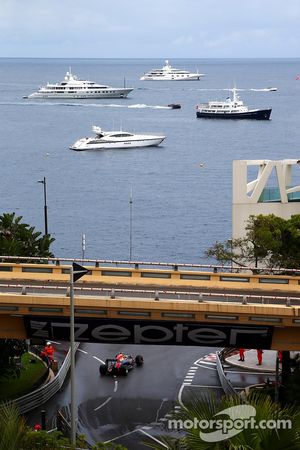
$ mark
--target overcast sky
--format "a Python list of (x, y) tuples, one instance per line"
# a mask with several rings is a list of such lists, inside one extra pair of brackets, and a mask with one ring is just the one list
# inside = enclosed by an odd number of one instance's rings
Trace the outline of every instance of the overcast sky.
[(136, 58), (160, 58), (273, 57), (299, 57), (300, 41), (300, 0), (109, 0), (0, 0), (0, 57), (35, 57)]

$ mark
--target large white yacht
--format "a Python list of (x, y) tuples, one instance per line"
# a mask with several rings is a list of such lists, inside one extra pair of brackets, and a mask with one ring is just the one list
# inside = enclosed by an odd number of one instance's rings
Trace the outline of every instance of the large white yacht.
[(104, 85), (98, 84), (93, 81), (83, 80), (72, 74), (71, 69), (65, 75), (63, 82), (53, 84), (48, 82), (46, 86), (40, 87), (38, 91), (24, 98), (33, 99), (60, 99), (64, 98), (75, 99), (87, 99), (92, 98), (96, 99), (101, 98), (125, 98), (134, 88), (117, 88)]
[(130, 148), (154, 146), (158, 146), (166, 137), (162, 135), (134, 134), (120, 130), (121, 131), (103, 131), (99, 126), (93, 126), (92, 129), (96, 136), (82, 138), (75, 142), (69, 149), (80, 151), (87, 150), (97, 150), (115, 148)]
[(148, 72), (143, 75), (140, 79), (144, 81), (148, 80), (169, 81), (192, 81), (199, 80), (205, 75), (200, 73), (190, 73), (189, 71), (178, 69), (172, 67), (168, 60), (165, 60), (165, 65), (160, 69), (155, 69)]
[(196, 105), (196, 114), (197, 118), (207, 118), (230, 119), (247, 119), (268, 120), (270, 117), (272, 109), (249, 109), (238, 96), (236, 88), (228, 89), (233, 92), (233, 98), (229, 97), (224, 101), (211, 101), (207, 103)]

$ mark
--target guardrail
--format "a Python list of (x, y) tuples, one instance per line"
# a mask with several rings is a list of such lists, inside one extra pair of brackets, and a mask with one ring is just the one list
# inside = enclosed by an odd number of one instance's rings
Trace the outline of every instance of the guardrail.
[[(140, 294), (139, 298), (144, 297), (148, 299), (154, 298), (155, 300), (176, 298), (176, 300), (195, 300), (200, 303), (206, 300), (220, 300), (223, 302), (239, 302), (243, 305), (251, 304), (276, 305), (285, 304), (287, 307), (300, 305), (300, 297), (279, 295), (275, 296), (269, 295), (242, 294), (214, 292), (204, 292), (193, 290), (186, 291), (173, 289), (160, 290), (154, 289), (105, 288), (99, 287), (91, 287), (84, 285), (84, 286), (74, 286), (74, 292), (79, 295), (86, 295), (86, 292), (96, 295), (101, 295), (113, 299), (119, 295), (119, 300), (122, 293), (124, 298), (128, 297), (133, 294)], [(65, 286), (51, 285), (33, 285), (6, 283), (0, 282), (0, 294), (2, 288), (9, 289), (16, 289), (21, 295), (34, 294), (40, 294), (47, 290), (44, 294), (50, 296), (52, 291), (64, 294), (68, 297), (70, 294), (69, 287)]]
[(48, 258), (36, 257), (14, 256), (4, 255), (0, 257), (0, 261), (5, 263), (10, 261), (19, 263), (23, 262), (44, 263), (50, 263), (58, 266), (65, 262), (70, 265), (75, 262), (85, 265), (92, 263), (96, 268), (100, 265), (115, 266), (115, 267), (126, 266), (133, 267), (138, 270), (141, 267), (171, 267), (176, 271), (181, 268), (209, 269), (214, 272), (222, 271), (226, 272), (237, 273), (248, 271), (255, 273), (266, 273), (264, 274), (281, 273), (295, 275), (300, 275), (300, 269), (295, 269), (264, 267), (242, 266), (243, 267), (220, 264), (205, 264), (189, 263), (167, 262), (157, 262), (134, 260), (118, 260), (96, 259), (66, 258)]
[[(291, 272), (278, 275), (272, 274), (251, 274), (249, 271), (241, 273), (226, 272), (226, 267), (222, 266), (196, 266), (206, 270), (196, 270), (194, 264), (193, 269), (187, 269), (188, 265), (181, 264), (184, 268), (179, 271), (179, 265), (173, 265), (172, 269), (150, 268), (142, 268), (136, 263), (134, 267), (119, 267), (89, 266), (85, 264), (85, 266), (89, 271), (81, 280), (78, 284), (85, 284), (98, 283), (114, 285), (146, 285), (187, 287), (193, 287), (202, 286), (208, 289), (213, 288), (222, 290), (237, 289), (246, 291), (250, 289), (265, 290), (300, 291), (300, 279), (299, 272)], [(0, 279), (5, 280), (21, 280), (63, 282), (69, 282), (70, 266), (50, 263), (45, 264), (37, 263), (22, 263), (21, 261), (15, 262), (11, 257), (11, 262), (0, 262)], [(213, 268), (210, 272), (207, 269), (208, 267)], [(121, 264), (121, 261), (114, 263)], [(32, 258), (32, 261), (37, 259)], [(222, 269), (222, 272), (217, 270)], [(158, 263), (161, 265), (165, 263)]]
[(239, 397), (238, 393), (235, 390), (232, 384), (225, 374), (222, 363), (223, 356), (222, 352), (226, 349), (224, 349), (220, 352), (216, 351), (216, 364), (218, 376), (223, 390), (226, 395), (229, 395), (233, 397)]
[[(34, 391), (19, 398), (13, 400), (12, 402), (16, 404), (20, 414), (26, 413), (40, 406), (47, 401), (59, 391), (63, 384), (71, 364), (71, 353), (70, 348), (60, 369), (55, 377), (47, 383)], [(75, 347), (75, 352), (80, 344), (76, 342)], [(1, 411), (1, 404), (0, 409)]]

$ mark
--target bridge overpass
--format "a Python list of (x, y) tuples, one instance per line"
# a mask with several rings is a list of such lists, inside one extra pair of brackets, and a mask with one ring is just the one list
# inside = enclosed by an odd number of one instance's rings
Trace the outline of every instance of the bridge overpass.
[[(300, 344), (300, 292), (298, 275), (234, 273), (229, 269), (172, 265), (162, 268), (143, 266), (144, 263), (106, 262), (107, 265), (96, 264), (88, 266), (84, 264), (91, 271), (77, 283), (75, 302), (76, 332), (75, 339), (81, 341), (151, 344), (221, 346), (286, 350), (300, 350)], [(7, 261), (0, 264), (0, 337), (23, 338), (31, 337), (47, 339), (69, 339), (70, 304), (68, 285), (70, 265), (55, 260), (40, 264)]]

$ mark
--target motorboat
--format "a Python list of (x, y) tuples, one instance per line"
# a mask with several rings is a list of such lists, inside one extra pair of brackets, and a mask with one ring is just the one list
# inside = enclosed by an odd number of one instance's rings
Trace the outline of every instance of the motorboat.
[(171, 109), (181, 109), (181, 104), (177, 104), (171, 103), (173, 104), (168, 104), (168, 107)]
[(234, 88), (229, 90), (233, 93), (232, 99), (231, 97), (227, 97), (225, 101), (221, 102), (217, 101), (211, 101), (204, 104), (200, 104), (196, 106), (196, 114), (197, 118), (207, 118), (230, 119), (247, 119), (268, 120), (270, 117), (272, 109), (250, 109), (242, 103), (238, 95), (237, 90), (238, 89)]
[(76, 141), (69, 149), (80, 151), (88, 150), (115, 149), (121, 149), (142, 147), (157, 146), (166, 138), (162, 135), (136, 134), (123, 131), (103, 131), (99, 126), (93, 126), (92, 129), (96, 136), (82, 138)]
[(111, 98), (126, 98), (129, 93), (134, 89), (132, 88), (117, 88), (105, 85), (99, 84), (93, 81), (79, 79), (78, 77), (71, 72), (71, 68), (66, 73), (63, 81), (55, 84), (49, 83), (45, 86), (39, 88), (39, 90), (23, 98), (34, 99), (60, 99), (64, 98), (73, 99), (87, 99), (94, 98), (92, 99)]
[(200, 73), (192, 73), (188, 71), (179, 69), (172, 67), (168, 60), (165, 60), (165, 65), (160, 69), (155, 69), (148, 72), (143, 75), (139, 80), (145, 81), (149, 80), (168, 81), (192, 81), (199, 80), (205, 75)]

